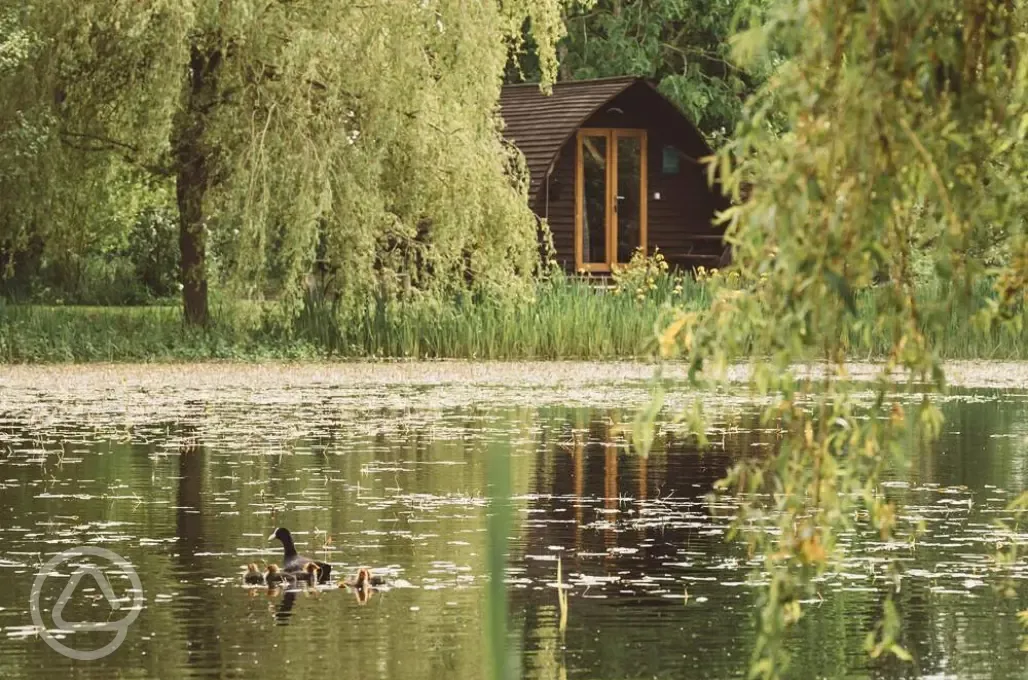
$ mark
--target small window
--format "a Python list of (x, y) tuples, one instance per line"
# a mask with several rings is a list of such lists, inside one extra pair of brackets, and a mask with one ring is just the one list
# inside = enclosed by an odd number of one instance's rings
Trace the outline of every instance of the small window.
[(662, 173), (665, 175), (678, 175), (680, 168), (680, 156), (678, 150), (671, 146), (664, 146), (662, 150)]

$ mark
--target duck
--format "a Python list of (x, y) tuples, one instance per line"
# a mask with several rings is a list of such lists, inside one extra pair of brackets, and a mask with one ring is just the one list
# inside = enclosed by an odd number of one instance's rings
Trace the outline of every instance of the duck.
[(280, 526), (269, 536), (268, 541), (277, 539), (282, 543), (284, 551), (283, 571), (294, 574), (304, 571), (307, 564), (312, 563), (316, 565), (318, 574), (317, 583), (322, 584), (327, 583), (330, 577), (331, 565), (302, 556), (297, 553), (290, 531)]
[(296, 582), (295, 574), (283, 571), (275, 564), (269, 564), (266, 569), (264, 576), (264, 580), (269, 588), (277, 588), (282, 586), (289, 587), (295, 586)]
[(265, 585), (265, 575), (259, 571), (257, 566), (254, 562), (247, 565), (247, 571), (244, 577), (244, 583), (251, 586), (258, 585)]

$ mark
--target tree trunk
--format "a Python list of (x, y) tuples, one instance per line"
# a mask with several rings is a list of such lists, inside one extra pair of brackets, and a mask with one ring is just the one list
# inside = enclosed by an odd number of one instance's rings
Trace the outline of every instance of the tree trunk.
[(184, 317), (187, 325), (202, 326), (208, 322), (208, 286), (206, 264), (207, 231), (204, 207), (204, 201), (209, 185), (208, 153), (204, 143), (206, 118), (217, 94), (216, 77), (221, 58), (218, 50), (204, 49), (195, 43), (191, 48), (190, 74), (183, 100), (183, 109), (176, 119), (172, 142), (176, 164), (176, 196), (179, 213), (180, 281), (182, 285)]
[(206, 271), (206, 237), (202, 205), (207, 186), (203, 178), (202, 157), (190, 165), (180, 165), (177, 175), (176, 195), (180, 218), (179, 239), (181, 257), (180, 270), (185, 321), (188, 325), (199, 326), (206, 325), (208, 316), (208, 291)]

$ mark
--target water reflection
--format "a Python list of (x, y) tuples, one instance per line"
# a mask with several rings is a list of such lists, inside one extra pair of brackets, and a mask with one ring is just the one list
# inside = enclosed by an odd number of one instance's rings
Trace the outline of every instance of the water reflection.
[[(620, 408), (556, 406), (553, 394), (538, 400), (433, 407), (434, 396), (421, 394), (416, 408), (359, 408), (362, 395), (342, 386), (193, 395), (185, 383), (177, 396), (134, 394), (130, 406), (103, 390), (57, 399), (41, 393), (7, 393), (0, 410), (0, 508), (4, 515), (0, 566), (9, 588), (0, 589), (0, 678), (37, 679), (71, 672), (76, 678), (301, 677), (320, 675), (387, 678), (481, 677), (487, 665), (484, 600), (489, 575), (490, 461), (508, 458), (512, 522), (506, 572), (508, 651), (517, 674), (526, 677), (734, 677), (743, 673), (753, 644), (755, 588), (748, 575), (756, 565), (739, 547), (724, 543), (725, 518), (712, 515), (705, 495), (734, 459), (773, 447), (778, 434), (760, 426), (751, 409), (734, 402), (719, 415), (712, 448), (701, 453), (669, 426), (646, 459), (628, 453), (622, 432), (632, 415)], [(927, 531), (914, 546), (895, 550), (859, 533), (843, 538), (849, 553), (839, 572), (818, 583), (819, 599), (808, 603), (793, 642), (802, 676), (905, 677), (1018, 677), (1023, 673), (1015, 611), (1025, 608), (1025, 564), (999, 573), (990, 557), (998, 542), (1011, 539), (992, 526), (1007, 501), (1028, 483), (1025, 449), (1028, 414), (1024, 395), (978, 391), (955, 396), (944, 405), (948, 430), (937, 448), (913, 451), (911, 469), (897, 472), (886, 490), (907, 505), (906, 520), (924, 522)], [(50, 651), (28, 628), (27, 598), (38, 564), (64, 547), (97, 543), (129, 557), (143, 578), (146, 606), (122, 649), (96, 664), (74, 664)], [(266, 591), (243, 588), (240, 564), (281, 560), (281, 551), (264, 539), (279, 524), (292, 528), (301, 552), (334, 562), (342, 577), (372, 565), (402, 585), (374, 593), (343, 589)], [(898, 602), (914, 665), (866, 661), (862, 635), (882, 611), (885, 559), (900, 555), (905, 573)], [(558, 557), (569, 592), (566, 630), (561, 630), (556, 584)], [(991, 587), (1009, 577), (1022, 599), (1003, 599)], [(108, 614), (85, 599), (82, 614)]]
[(297, 594), (295, 590), (287, 590), (283, 595), (282, 599), (276, 609), (275, 616), (277, 623), (284, 625), (288, 623), (296, 600)]

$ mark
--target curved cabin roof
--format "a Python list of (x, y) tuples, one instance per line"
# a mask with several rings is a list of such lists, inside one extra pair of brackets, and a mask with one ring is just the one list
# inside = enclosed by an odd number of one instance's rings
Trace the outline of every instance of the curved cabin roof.
[(655, 117), (675, 119), (683, 152), (696, 159), (713, 153), (701, 134), (687, 117), (643, 77), (618, 77), (602, 79), (554, 83), (551, 95), (542, 94), (537, 83), (506, 85), (501, 89), (500, 112), (505, 124), (504, 136), (515, 144), (525, 157), (530, 175), (529, 201), (534, 202), (543, 186), (543, 181), (562, 148), (589, 119), (624, 94), (642, 102)]

